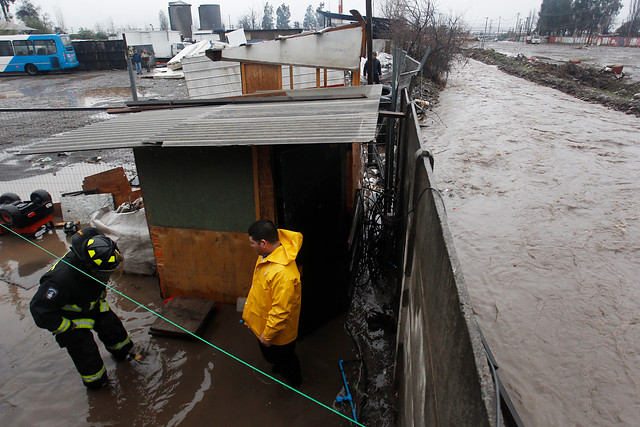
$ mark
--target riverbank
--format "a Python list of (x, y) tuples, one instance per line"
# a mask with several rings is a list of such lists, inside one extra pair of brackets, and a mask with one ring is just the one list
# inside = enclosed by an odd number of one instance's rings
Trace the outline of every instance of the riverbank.
[(472, 48), (465, 52), (468, 57), (491, 65), (495, 65), (502, 71), (525, 79), (535, 83), (551, 87), (580, 99), (593, 103), (601, 104), (613, 109), (640, 117), (640, 88), (640, 83), (628, 81), (624, 78), (618, 78), (614, 73), (608, 72), (580, 63), (568, 62), (551, 63), (540, 58), (528, 58), (523, 55), (513, 57), (488, 49)]

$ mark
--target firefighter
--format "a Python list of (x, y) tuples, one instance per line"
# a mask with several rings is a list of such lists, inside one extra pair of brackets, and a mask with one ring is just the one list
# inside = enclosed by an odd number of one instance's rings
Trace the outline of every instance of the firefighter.
[(61, 348), (66, 348), (75, 365), (85, 386), (90, 389), (98, 389), (106, 385), (108, 380), (105, 367), (92, 333), (93, 329), (107, 349), (117, 361), (124, 361), (130, 358), (129, 353), (133, 345), (122, 323), (106, 302), (106, 283), (113, 272), (122, 267), (123, 258), (115, 243), (98, 229), (89, 227), (81, 230), (72, 236), (71, 250), (46, 273), (41, 278), (39, 287), (30, 303), (31, 313), (37, 326), (51, 331)]

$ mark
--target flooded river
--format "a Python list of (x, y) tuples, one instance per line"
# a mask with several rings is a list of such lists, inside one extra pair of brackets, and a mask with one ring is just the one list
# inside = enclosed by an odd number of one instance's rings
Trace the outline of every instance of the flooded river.
[(640, 415), (640, 204), (640, 119), (576, 99), (563, 93), (501, 73), (494, 67), (472, 61), (452, 74), (438, 106), (423, 129), (424, 141), (435, 157), (436, 186), (443, 192), (456, 248), (478, 321), (500, 366), (499, 371), (526, 426), (577, 425), (637, 425)]

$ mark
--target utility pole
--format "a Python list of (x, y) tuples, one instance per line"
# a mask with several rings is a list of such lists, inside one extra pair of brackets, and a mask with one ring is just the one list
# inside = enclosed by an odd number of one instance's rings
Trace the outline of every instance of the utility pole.
[(488, 36), (492, 35), (491, 34), (492, 28), (492, 24), (493, 20), (491, 20), (489, 25)]
[(498, 37), (500, 36), (500, 28), (501, 20), (501, 16), (499, 16), (499, 19), (497, 31)]
[[(516, 22), (515, 31), (518, 32), (519, 26), (519, 17), (520, 13), (517, 13), (517, 17)], [(519, 32), (518, 35), (516, 39), (516, 41), (520, 41), (519, 38)]]
[(367, 49), (367, 84), (373, 84), (373, 73), (374, 67), (372, 55), (372, 0), (366, 0), (366, 13), (365, 34)]
[(482, 49), (484, 49), (486, 36), (487, 26), (488, 21), (488, 17), (486, 17), (485, 26), (482, 38)]

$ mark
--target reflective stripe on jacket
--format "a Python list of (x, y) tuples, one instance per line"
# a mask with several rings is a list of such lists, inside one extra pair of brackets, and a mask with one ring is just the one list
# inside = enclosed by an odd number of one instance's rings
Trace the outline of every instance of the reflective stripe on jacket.
[(299, 272), (295, 260), (302, 245), (302, 234), (297, 232), (279, 229), (278, 234), (281, 245), (265, 258), (259, 257), (256, 263), (253, 275), (252, 285), (247, 298), (242, 317), (245, 323), (258, 338), (263, 334), (265, 339), (275, 345), (285, 345), (295, 340), (297, 336), (301, 302), (301, 285)]

